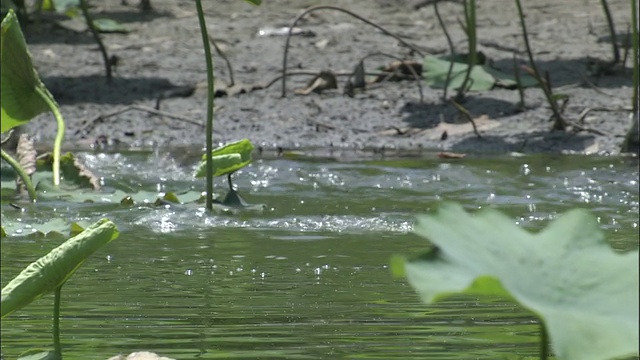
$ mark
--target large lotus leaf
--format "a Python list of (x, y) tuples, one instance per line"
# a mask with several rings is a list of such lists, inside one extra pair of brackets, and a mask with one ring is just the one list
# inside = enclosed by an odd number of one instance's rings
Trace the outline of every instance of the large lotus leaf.
[(244, 0), (247, 2), (253, 5), (257, 6), (261, 4), (262, 0)]
[[(482, 91), (489, 90), (496, 86), (510, 88), (515, 88), (517, 84), (514, 76), (503, 73), (486, 65), (475, 65), (471, 71), (468, 86), (470, 91)], [(444, 88), (451, 63), (449, 59), (443, 59), (432, 56), (426, 56), (424, 60), (423, 69), (423, 75), (428, 85), (434, 88)], [(464, 81), (468, 67), (466, 63), (454, 62), (449, 81), (449, 89), (456, 89), (461, 87)], [(521, 86), (526, 87), (534, 86), (538, 83), (533, 78), (525, 74), (521, 74)]]
[(48, 93), (41, 82), (32, 64), (20, 26), (14, 12), (11, 8), (2, 22), (0, 65), (2, 70), (0, 75), (1, 119), (0, 132), (5, 132), (30, 120), (37, 115), (50, 109), (42, 96), (48, 96)]
[(544, 321), (556, 355), (560, 359), (574, 360), (605, 359), (637, 354), (639, 345), (638, 298), (638, 252), (615, 253), (605, 240), (593, 216), (580, 209), (571, 210), (554, 221), (544, 230), (534, 235), (516, 226), (511, 219), (494, 210), (484, 210), (471, 217), (460, 205), (445, 204), (436, 215), (419, 217), (415, 232), (431, 241), (436, 247), (420, 258), (407, 262), (394, 260), (393, 267), (395, 273), (404, 273), (426, 303), (431, 303), (451, 294), (460, 293), (478, 295), (490, 294), (510, 297), (538, 315)]
[(82, 264), (88, 257), (101, 247), (118, 237), (119, 233), (114, 223), (106, 219), (102, 219), (89, 227), (79, 234), (71, 238), (36, 261), (32, 263), (2, 289), (1, 296), (1, 316), (3, 317), (27, 305), (41, 296), (54, 290), (65, 282)]
[[(214, 177), (225, 175), (238, 170), (248, 165), (252, 160), (252, 152), (254, 148), (253, 144), (247, 139), (243, 139), (212, 150), (213, 162), (213, 169)], [(195, 177), (206, 177), (206, 153), (199, 164)]]

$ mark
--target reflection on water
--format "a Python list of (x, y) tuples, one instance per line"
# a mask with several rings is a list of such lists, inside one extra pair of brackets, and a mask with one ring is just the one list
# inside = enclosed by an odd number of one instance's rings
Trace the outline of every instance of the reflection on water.
[[(75, 220), (93, 220), (109, 215), (122, 229), (121, 237), (94, 255), (63, 288), (62, 335), (67, 358), (104, 359), (120, 352), (151, 350), (174, 358), (295, 359), (347, 358), (410, 359), (493, 359), (511, 356), (538, 356), (538, 324), (528, 311), (502, 300), (456, 297), (432, 306), (424, 306), (404, 280), (392, 278), (387, 266), (391, 254), (413, 254), (425, 249), (425, 241), (410, 233), (414, 214), (432, 210), (440, 201), (458, 201), (469, 208), (494, 207), (508, 213), (516, 223), (537, 230), (561, 211), (580, 206), (593, 210), (616, 249), (638, 248), (638, 160), (574, 157), (467, 160), (449, 163), (431, 160), (392, 161), (361, 163), (330, 163), (259, 160), (234, 178), (248, 201), (267, 205), (264, 214), (208, 215), (196, 205), (126, 208), (115, 205), (42, 202), (37, 216), (59, 216)], [(111, 187), (167, 191), (203, 188), (203, 181), (190, 179), (191, 169), (169, 164), (161, 175), (152, 156), (86, 155), (97, 173), (114, 175), (104, 180)], [(12, 359), (29, 348), (51, 348), (51, 295), (2, 320), (2, 353)], [(14, 237), (2, 241), (2, 279), (5, 283), (30, 261), (58, 244), (49, 241)], [(2, 204), (4, 218), (32, 217), (10, 211)]]

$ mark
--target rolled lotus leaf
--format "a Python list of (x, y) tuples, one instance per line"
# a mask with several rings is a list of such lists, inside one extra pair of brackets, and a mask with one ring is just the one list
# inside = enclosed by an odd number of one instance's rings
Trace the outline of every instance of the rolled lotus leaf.
[[(248, 165), (252, 160), (252, 152), (254, 149), (254, 145), (247, 139), (243, 139), (238, 141), (230, 143), (212, 150), (213, 176), (216, 177), (232, 173)], [(196, 172), (195, 177), (206, 177), (206, 154), (204, 154)]]
[(1, 296), (1, 318), (23, 307), (60, 286), (78, 269), (87, 258), (102, 246), (117, 238), (119, 233), (115, 224), (107, 219), (102, 219), (84, 230), (79, 234), (71, 238), (36, 261), (32, 263), (2, 289)]

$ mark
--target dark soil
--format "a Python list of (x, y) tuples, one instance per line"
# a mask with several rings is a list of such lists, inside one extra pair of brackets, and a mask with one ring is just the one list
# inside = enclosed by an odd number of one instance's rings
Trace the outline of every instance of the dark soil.
[[(281, 97), (281, 81), (261, 90), (215, 99), (215, 142), (220, 143), (247, 137), (262, 148), (384, 149), (432, 149), (475, 154), (516, 152), (531, 153), (549, 152), (618, 153), (630, 123), (629, 117), (632, 93), (631, 59), (626, 62), (627, 67), (608, 74), (593, 74), (592, 60), (610, 61), (612, 54), (605, 17), (598, 2), (582, 0), (540, 1), (524, 3), (531, 45), (540, 70), (548, 72), (555, 92), (570, 95), (563, 115), (571, 122), (583, 121), (584, 131), (551, 131), (551, 111), (540, 88), (526, 89), (526, 110), (518, 109), (519, 94), (514, 90), (499, 89), (470, 94), (463, 104), (476, 120), (482, 138), (477, 138), (467, 120), (454, 107), (441, 101), (442, 91), (424, 86), (424, 99), (421, 103), (417, 83), (410, 80), (378, 83), (348, 98), (343, 91), (347, 77), (338, 77), (338, 89), (296, 96), (293, 90), (303, 88), (313, 75), (288, 77), (285, 98)], [(124, 23), (132, 32), (125, 34), (102, 34), (108, 51), (119, 58), (113, 82), (106, 82), (101, 54), (88, 31), (74, 31), (58, 26), (47, 14), (39, 25), (30, 24), (25, 31), (31, 54), (43, 80), (58, 101), (67, 124), (66, 146), (87, 147), (96, 144), (115, 144), (134, 148), (203, 146), (205, 141), (206, 93), (205, 59), (193, 0), (152, 0), (153, 11), (141, 11), (131, 1), (124, 7), (119, 0), (93, 1), (93, 16), (110, 18)], [(258, 36), (259, 30), (288, 26), (302, 10), (318, 2), (307, 0), (267, 0), (258, 8), (238, 0), (203, 1), (209, 30), (231, 61), (236, 82), (249, 86), (267, 83), (281, 75), (285, 36)], [(354, 18), (332, 10), (320, 10), (307, 16), (298, 25), (306, 34), (292, 37), (288, 60), (288, 71), (348, 73), (368, 54), (382, 52), (422, 62), (422, 57), (395, 39)], [(448, 54), (447, 43), (431, 5), (419, 7), (421, 1), (360, 0), (333, 2), (379, 24), (429, 54)], [(526, 64), (526, 53), (514, 1), (484, 0), (477, 3), (479, 48), (497, 68), (511, 73), (514, 53), (520, 64)], [(442, 1), (439, 7), (458, 52), (466, 51), (466, 40), (457, 21), (464, 13), (459, 1)], [(55, 134), (55, 122), (50, 114), (43, 114), (29, 124), (29, 130), (41, 146), (50, 144)], [(628, 0), (610, 0), (610, 5), (618, 32), (625, 33), (631, 19)], [(193, 120), (196, 124), (134, 109), (109, 117), (100, 117), (132, 105), (154, 108), (161, 97), (159, 110)], [(216, 88), (221, 91), (229, 81), (229, 72), (220, 56), (215, 55)], [(385, 57), (373, 57), (364, 62), (369, 73), (393, 61)], [(586, 109), (599, 109), (581, 117)]]

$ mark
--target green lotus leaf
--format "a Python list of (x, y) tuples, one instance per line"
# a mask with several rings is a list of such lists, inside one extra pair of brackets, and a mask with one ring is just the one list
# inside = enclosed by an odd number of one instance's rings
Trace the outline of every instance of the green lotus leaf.
[(262, 0), (244, 0), (247, 2), (253, 5), (258, 6), (261, 4)]
[(639, 343), (638, 303), (639, 297), (638, 252), (616, 253), (610, 248), (598, 226), (596, 219), (585, 210), (574, 209), (561, 216), (539, 233), (532, 234), (516, 226), (511, 219), (494, 210), (482, 210), (472, 217), (460, 205), (446, 204), (434, 215), (419, 217), (415, 232), (431, 241), (436, 247), (419, 258), (406, 262), (393, 259), (392, 266), (397, 274), (404, 273), (425, 303), (432, 303), (452, 294), (495, 295), (511, 298), (538, 315), (544, 322), (555, 353), (559, 359), (573, 360), (607, 359), (637, 354)]
[(79, 234), (71, 238), (36, 261), (32, 263), (2, 289), (1, 296), (1, 318), (23, 307), (60, 286), (77, 270), (88, 257), (101, 247), (118, 237), (119, 233), (114, 223), (106, 219), (102, 219), (89, 227)]
[(130, 30), (122, 24), (112, 19), (104, 18), (93, 19), (93, 23), (97, 31), (104, 33), (128, 33)]
[[(213, 162), (213, 169), (214, 177), (225, 175), (236, 171), (248, 165), (252, 160), (252, 152), (254, 148), (253, 144), (247, 139), (243, 139), (212, 150)], [(206, 153), (199, 164), (195, 177), (206, 177)]]
[(17, 126), (24, 124), (39, 114), (50, 109), (43, 97), (50, 95), (40, 80), (37, 73), (33, 67), (30, 56), (27, 50), (26, 43), (16, 16), (11, 8), (1, 24), (1, 45), (0, 66), (2, 70), (0, 75), (1, 121), (0, 132), (5, 132)]
[[(492, 89), (495, 86), (509, 88), (516, 88), (517, 84), (515, 77), (501, 72), (486, 65), (475, 65), (471, 71), (468, 86), (470, 91), (483, 91)], [(444, 88), (451, 63), (449, 59), (444, 59), (432, 56), (425, 56), (423, 66), (423, 75), (428, 85), (434, 88)], [(456, 89), (462, 86), (465, 78), (468, 67), (467, 63), (454, 62), (449, 81), (449, 89)], [(537, 82), (530, 76), (521, 73), (520, 78), (522, 87), (529, 87), (537, 85)]]

